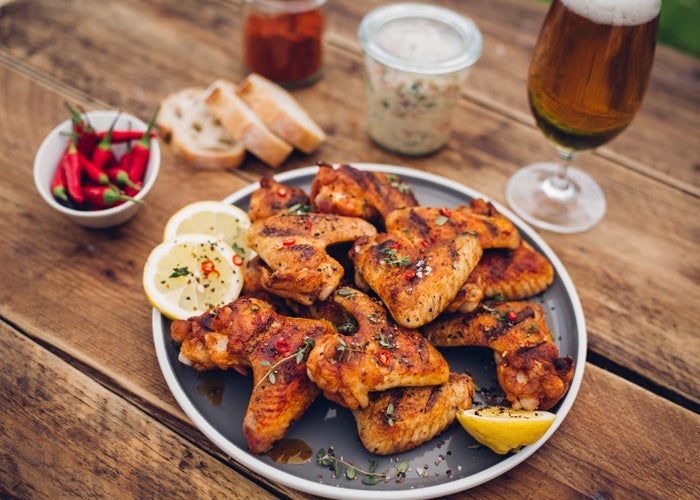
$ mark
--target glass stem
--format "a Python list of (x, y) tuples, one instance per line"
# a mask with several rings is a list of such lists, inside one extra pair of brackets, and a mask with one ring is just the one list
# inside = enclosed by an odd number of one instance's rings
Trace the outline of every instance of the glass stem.
[(576, 192), (575, 185), (569, 179), (567, 175), (567, 171), (575, 155), (575, 153), (557, 149), (557, 153), (564, 163), (560, 163), (556, 174), (545, 180), (543, 188), (546, 195), (551, 199), (562, 201), (566, 201), (574, 197)]

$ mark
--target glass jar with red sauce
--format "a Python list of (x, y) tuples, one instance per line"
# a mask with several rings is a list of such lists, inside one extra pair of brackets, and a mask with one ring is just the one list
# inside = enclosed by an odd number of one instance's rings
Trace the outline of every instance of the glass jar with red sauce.
[(284, 86), (299, 86), (314, 82), (321, 76), (323, 64), (323, 35), (325, 27), (324, 6), (327, 0), (246, 0), (243, 26), (244, 44), (244, 61), (248, 69)]

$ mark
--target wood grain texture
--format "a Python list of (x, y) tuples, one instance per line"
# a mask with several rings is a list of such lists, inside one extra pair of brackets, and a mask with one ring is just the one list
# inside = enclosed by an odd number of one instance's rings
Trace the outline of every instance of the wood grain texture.
[[(0, 349), (6, 353), (12, 352), (18, 362), (6, 363), (0, 374), (2, 392), (0, 446), (0, 491), (22, 498), (76, 497), (124, 498), (129, 497), (271, 498), (275, 496), (231, 469), (225, 461), (205, 453), (43, 348), (2, 323), (0, 327)], [(21, 422), (21, 425), (7, 425), (11, 422)]]

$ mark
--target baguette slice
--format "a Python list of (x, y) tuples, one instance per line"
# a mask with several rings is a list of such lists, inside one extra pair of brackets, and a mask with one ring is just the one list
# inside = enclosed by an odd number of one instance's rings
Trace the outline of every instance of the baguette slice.
[(249, 106), (236, 94), (236, 85), (226, 80), (216, 80), (208, 91), (206, 102), (212, 112), (237, 141), (241, 142), (247, 150), (264, 162), (273, 167), (277, 167), (283, 163), (293, 150), (293, 146), (272, 132)]
[(187, 163), (195, 168), (208, 169), (223, 169), (240, 167), (245, 158), (246, 150), (220, 123), (205, 103), (205, 88), (190, 87), (169, 95), (162, 101), (156, 124), (162, 136), (166, 141), (170, 142), (175, 153)]
[(237, 89), (238, 94), (272, 131), (298, 149), (307, 154), (311, 153), (321, 145), (326, 139), (325, 133), (287, 90), (264, 77), (255, 73), (250, 73)]

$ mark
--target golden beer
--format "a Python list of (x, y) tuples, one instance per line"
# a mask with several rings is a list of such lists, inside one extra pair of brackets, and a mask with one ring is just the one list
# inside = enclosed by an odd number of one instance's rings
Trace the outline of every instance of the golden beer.
[(529, 103), (537, 124), (544, 134), (561, 149), (572, 152), (593, 149), (615, 137), (630, 123), (641, 105), (648, 83), (654, 55), (660, 6), (660, 0), (616, 0), (612, 2), (592, 0), (553, 0), (537, 41), (529, 70), (528, 85)]

